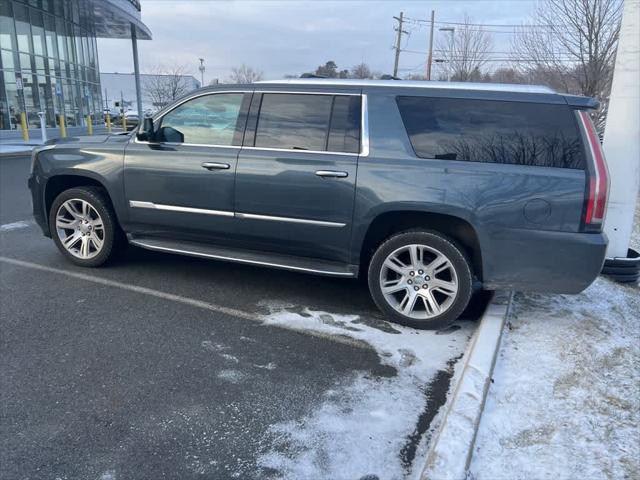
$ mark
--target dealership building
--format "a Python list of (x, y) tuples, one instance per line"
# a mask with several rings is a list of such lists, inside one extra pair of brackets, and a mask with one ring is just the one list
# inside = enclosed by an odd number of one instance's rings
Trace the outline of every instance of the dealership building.
[(134, 70), (138, 92), (140, 87), (137, 48), (137, 39), (151, 39), (151, 31), (141, 22), (140, 0), (0, 0), (0, 131), (20, 129), (21, 114), (25, 111), (28, 128), (40, 128), (39, 112), (43, 112), (47, 127), (56, 127), (62, 118), (68, 127), (83, 127), (89, 121), (100, 125), (103, 106), (96, 38), (119, 38), (132, 40)]

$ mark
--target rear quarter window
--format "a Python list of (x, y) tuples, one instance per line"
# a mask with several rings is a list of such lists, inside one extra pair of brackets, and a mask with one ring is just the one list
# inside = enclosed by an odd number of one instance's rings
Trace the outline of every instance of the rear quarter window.
[(423, 158), (579, 169), (584, 169), (585, 163), (581, 139), (572, 110), (567, 105), (558, 105), (518, 102), (398, 96), (397, 102), (401, 116), (416, 155)]

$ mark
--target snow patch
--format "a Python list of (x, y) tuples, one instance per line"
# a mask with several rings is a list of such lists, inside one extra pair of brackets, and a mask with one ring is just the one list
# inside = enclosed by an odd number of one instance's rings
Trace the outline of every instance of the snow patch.
[(29, 221), (18, 221), (16, 222), (0, 225), (0, 232), (5, 232), (20, 229), (29, 227), (32, 223)]
[(202, 341), (201, 344), (202, 348), (209, 351), (217, 353), (227, 349), (227, 348), (229, 348), (222, 344), (217, 344), (211, 341), (206, 340), (208, 341)]
[(277, 364), (273, 362), (269, 362), (268, 364), (263, 365), (257, 364), (253, 364), (254, 367), (259, 369), (274, 370), (277, 368)]
[(235, 363), (239, 363), (239, 359), (235, 356), (229, 354), (221, 353), (220, 352), (219, 356), (224, 359), (231, 362)]
[(116, 480), (117, 477), (116, 476), (115, 470), (107, 470), (100, 475), (99, 479), (102, 480)]
[(494, 373), (495, 383), (491, 386), (477, 438), (476, 449), (471, 466), (471, 476), (477, 480), (505, 478), (506, 471), (510, 479), (551, 478), (560, 480), (578, 478), (640, 478), (640, 394), (640, 288), (614, 283), (605, 278), (600, 278), (579, 296), (516, 294), (510, 328), (505, 330), (501, 352)]
[(221, 379), (235, 384), (239, 383), (244, 380), (245, 374), (239, 370), (231, 369), (225, 369), (218, 372), (217, 376)]
[[(452, 329), (445, 335), (392, 325), (380, 320), (351, 315), (339, 315), (307, 309), (296, 312), (285, 310), (279, 305), (264, 317), (264, 322), (296, 330), (314, 331), (321, 334), (342, 335), (370, 345), (377, 353), (382, 363), (394, 368), (395, 376), (373, 378), (364, 371), (341, 381), (323, 395), (318, 405), (309, 416), (298, 420), (273, 425), (267, 434), (271, 441), (271, 449), (259, 457), (258, 465), (269, 472), (277, 472), (280, 477), (295, 479), (304, 478), (357, 479), (368, 476), (390, 479), (419, 475), (419, 471), (413, 472), (400, 455), (417, 426), (419, 417), (426, 405), (428, 394), (425, 390), (439, 371), (448, 369), (448, 361), (462, 354), (474, 326), (471, 322), (461, 322), (458, 329)], [(425, 454), (426, 444), (424, 437), (417, 448), (417, 459)]]

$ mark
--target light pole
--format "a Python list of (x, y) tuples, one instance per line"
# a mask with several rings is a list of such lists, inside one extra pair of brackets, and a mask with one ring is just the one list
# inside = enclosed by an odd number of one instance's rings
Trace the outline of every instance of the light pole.
[(453, 72), (453, 65), (454, 43), (454, 38), (455, 28), (453, 27), (443, 27), (438, 29), (440, 30), (438, 31), (443, 31), (450, 32), (451, 34), (451, 39), (449, 63), (449, 68), (448, 81), (451, 81), (451, 79)]
[(204, 74), (205, 70), (204, 63), (204, 58), (199, 58), (200, 63), (199, 70), (201, 74), (201, 88), (204, 87)]

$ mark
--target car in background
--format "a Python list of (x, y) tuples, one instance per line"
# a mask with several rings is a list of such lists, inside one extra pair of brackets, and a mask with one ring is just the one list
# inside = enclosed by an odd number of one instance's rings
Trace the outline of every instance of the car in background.
[(138, 126), (139, 120), (137, 111), (129, 109), (123, 113), (117, 111), (115, 115), (111, 114), (111, 121), (112, 125), (121, 127), (123, 123), (122, 118), (124, 114), (126, 121), (127, 131), (131, 131)]

